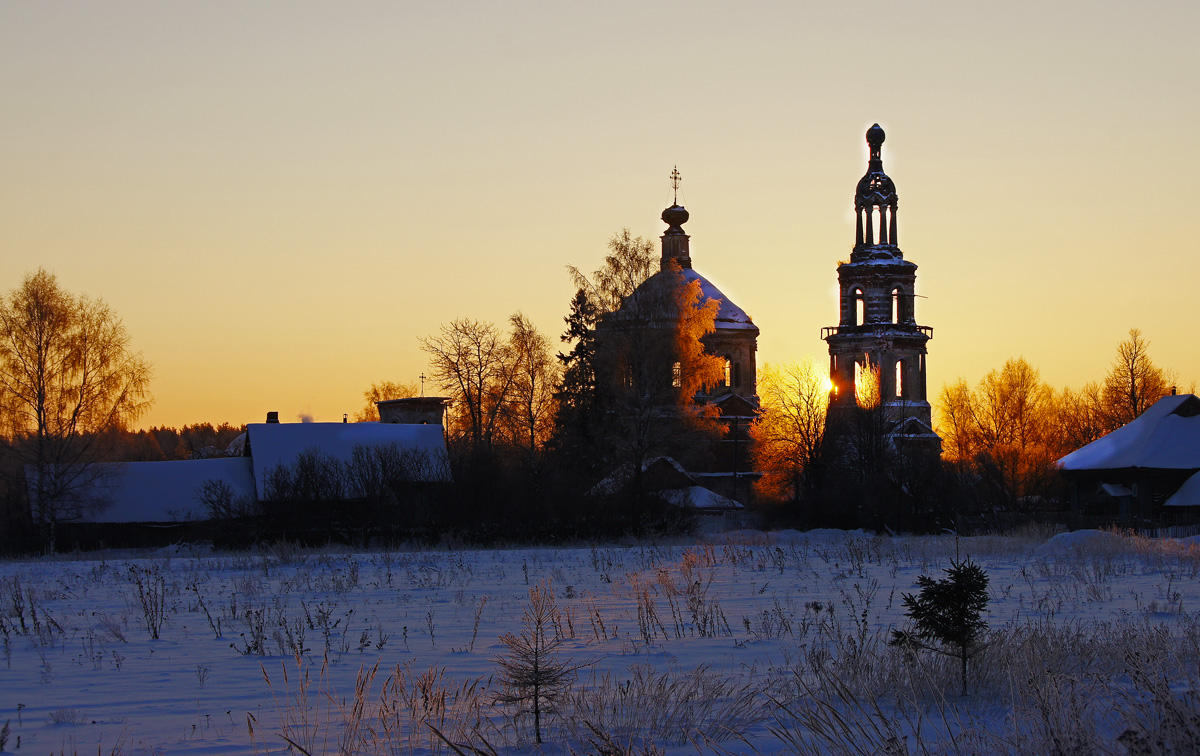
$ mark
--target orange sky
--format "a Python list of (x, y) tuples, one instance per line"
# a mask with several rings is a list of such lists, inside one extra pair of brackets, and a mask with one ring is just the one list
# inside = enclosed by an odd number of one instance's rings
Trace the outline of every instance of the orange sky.
[(1176, 369), (1184, 386), (1200, 379), (1200, 351), (1194, 347), (1198, 258), (1194, 185), (1200, 166), (1194, 74), (1200, 69), (1195, 2), (970, 4), (943, 2), (861, 4), (729, 3), (268, 3), (37, 3), (0, 5), (0, 290), (7, 291), (40, 265), (56, 273), (64, 288), (103, 297), (122, 315), (136, 345), (155, 366), (155, 405), (143, 424), (261, 421), (268, 410), (332, 421), (359, 409), (362, 391), (375, 380), (414, 381), (427, 366), (417, 340), (458, 316), (501, 322), (519, 308), (556, 340), (572, 291), (564, 266), (598, 267), (608, 236), (622, 228), (657, 239), (672, 166), (680, 166), (695, 266), (752, 315), (760, 327), (759, 364), (826, 354), (818, 329), (836, 322), (835, 269), (853, 242), (853, 188), (866, 167), (865, 129), (876, 120), (887, 130), (884, 164), (900, 190), (900, 246), (918, 268), (918, 321), (935, 329), (929, 360), (931, 393), (961, 375), (973, 382), (1011, 356), (1025, 355), (1058, 388), (1100, 378), (1129, 327), (1140, 327), (1160, 365)]

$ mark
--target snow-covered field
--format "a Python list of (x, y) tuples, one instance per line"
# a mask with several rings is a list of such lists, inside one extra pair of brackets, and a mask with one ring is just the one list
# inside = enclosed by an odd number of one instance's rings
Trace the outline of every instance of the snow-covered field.
[[(860, 532), (823, 531), (806, 533), (737, 532), (684, 543), (355, 553), (302, 552), (284, 545), (252, 554), (214, 554), (184, 546), (149, 555), (84, 555), (0, 563), (0, 725), (9, 724), (4, 752), (53, 754), (424, 753), (471, 753), (534, 752), (532, 719), (520, 704), (504, 702), (497, 656), (510, 652), (499, 636), (522, 631), (532, 587), (551, 587), (557, 610), (550, 625), (558, 659), (578, 670), (543, 719), (544, 752), (609, 754), (696, 753), (1197, 753), (1200, 735), (1200, 547), (1188, 541), (1156, 541), (1091, 531), (1054, 536), (877, 538)], [(989, 644), (973, 660), (964, 697), (955, 660), (887, 645), (890, 629), (906, 625), (902, 597), (922, 574), (939, 577), (957, 553), (971, 556), (990, 575)]]

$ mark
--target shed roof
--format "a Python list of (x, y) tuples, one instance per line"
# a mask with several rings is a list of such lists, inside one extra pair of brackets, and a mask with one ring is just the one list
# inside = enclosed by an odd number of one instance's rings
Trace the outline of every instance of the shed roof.
[(1175, 493), (1166, 499), (1163, 506), (1200, 506), (1200, 473), (1193, 473)]
[(692, 486), (687, 488), (677, 489), (669, 489), (658, 492), (660, 496), (675, 506), (697, 510), (718, 511), (744, 509), (744, 505), (733, 499), (722, 495), (700, 486)]

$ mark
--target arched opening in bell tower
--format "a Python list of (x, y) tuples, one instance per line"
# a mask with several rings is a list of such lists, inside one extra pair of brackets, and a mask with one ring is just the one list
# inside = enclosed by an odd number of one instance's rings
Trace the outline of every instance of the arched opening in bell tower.
[(855, 360), (855, 380), (854, 387), (856, 404), (862, 409), (872, 409), (878, 406), (880, 401), (880, 372), (878, 367), (871, 364), (869, 355), (863, 355), (862, 360)]
[(861, 288), (855, 287), (850, 294), (852, 300), (854, 323), (855, 326), (861, 326), (865, 324), (866, 320), (866, 301), (864, 292)]

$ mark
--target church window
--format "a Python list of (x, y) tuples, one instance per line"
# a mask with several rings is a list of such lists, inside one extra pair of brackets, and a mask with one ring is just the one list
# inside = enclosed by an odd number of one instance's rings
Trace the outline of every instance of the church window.
[(732, 385), (739, 388), (742, 386), (741, 367), (741, 363), (732, 363)]
[(893, 288), (892, 297), (892, 322), (898, 325), (901, 321), (902, 315), (902, 293), (900, 287)]
[(724, 363), (722, 377), (719, 383), (719, 387), (728, 387), (732, 385), (732, 363), (729, 357), (724, 358)]
[(674, 362), (672, 368), (672, 386), (676, 388), (682, 388), (682, 371), (680, 362)]
[(904, 389), (904, 361), (897, 361), (895, 364), (895, 396), (898, 398), (904, 398), (905, 394)]

